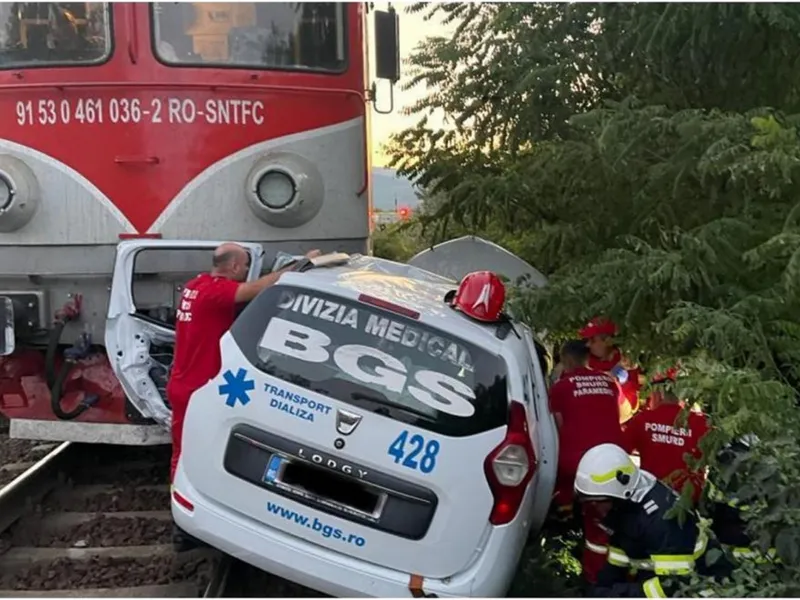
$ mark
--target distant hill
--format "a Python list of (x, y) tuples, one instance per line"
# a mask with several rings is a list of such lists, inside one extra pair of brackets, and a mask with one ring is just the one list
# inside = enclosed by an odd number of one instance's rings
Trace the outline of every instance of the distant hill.
[(414, 186), (409, 180), (403, 177), (398, 177), (395, 170), (386, 168), (376, 167), (372, 169), (373, 183), (373, 204), (375, 210), (390, 211), (395, 209), (395, 198), (398, 207), (405, 206), (415, 209), (420, 202), (416, 195)]

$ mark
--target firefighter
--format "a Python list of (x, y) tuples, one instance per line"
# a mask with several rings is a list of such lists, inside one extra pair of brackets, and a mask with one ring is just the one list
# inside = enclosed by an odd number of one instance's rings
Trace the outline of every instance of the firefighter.
[(593, 369), (606, 372), (616, 377), (622, 389), (623, 394), (620, 400), (620, 406), (621, 422), (626, 422), (639, 408), (638, 394), (642, 384), (640, 368), (630, 366), (618, 347), (614, 344), (613, 337), (617, 335), (617, 325), (610, 320), (602, 317), (595, 317), (584, 328), (579, 331), (579, 336), (585, 340), (590, 352), (589, 367)]
[[(250, 255), (242, 246), (232, 243), (221, 244), (215, 251), (212, 260), (213, 268), (211, 272), (199, 275), (186, 284), (182, 293), (176, 321), (174, 359), (166, 392), (172, 411), (171, 431), (172, 435), (172, 458), (170, 468), (170, 482), (174, 477), (181, 450), (183, 422), (191, 395), (218, 374), (221, 365), (220, 340), (234, 322), (238, 306), (253, 299), (258, 293), (276, 283), (283, 272), (294, 267), (293, 265), (250, 282), (246, 281), (250, 266)], [(194, 545), (193, 541), (179, 531), (176, 526), (174, 540), (177, 550), (188, 549)], [(309, 259), (321, 254), (317, 249), (305, 255)]]
[(662, 374), (657, 374), (650, 380), (655, 389), (648, 402), (648, 408), (635, 415), (624, 427), (625, 449), (630, 453), (638, 452), (640, 459), (640, 467), (656, 476), (660, 480), (669, 485), (680, 494), (688, 483), (692, 485), (692, 502), (697, 506), (705, 484), (705, 471), (701, 469), (690, 469), (685, 458), (688, 453), (696, 460), (702, 456), (698, 444), (709, 430), (708, 419), (700, 411), (692, 410), (685, 415), (685, 425), (679, 418), (686, 409), (684, 403), (668, 388), (668, 384), (674, 383), (678, 369), (673, 368)]
[(612, 444), (602, 444), (591, 449), (583, 456), (578, 467), (575, 483), (575, 491), (578, 501), (585, 505), (592, 505), (602, 527), (608, 531), (607, 561), (598, 575), (596, 583), (587, 590), (587, 595), (594, 597), (666, 597), (675, 592), (679, 579), (693, 573), (720, 578), (731, 574), (732, 566), (722, 555), (710, 566), (705, 559), (705, 553), (717, 545), (702, 532), (695, 514), (690, 512), (683, 521), (666, 516), (678, 500), (678, 495), (649, 472), (637, 468), (623, 448)]
[[(569, 517), (573, 504), (573, 488), (579, 461), (585, 452), (594, 446), (605, 443), (622, 443), (622, 434), (619, 422), (619, 386), (614, 378), (605, 373), (587, 368), (588, 350), (583, 340), (574, 340), (565, 343), (560, 350), (560, 357), (563, 370), (558, 380), (551, 386), (549, 394), (550, 408), (554, 416), (559, 433), (559, 451), (556, 490), (554, 501), (557, 513), (564, 518)], [(606, 533), (596, 525), (596, 519), (587, 504), (587, 511), (582, 511), (584, 546), (582, 557), (583, 579), (592, 585), (605, 560)]]

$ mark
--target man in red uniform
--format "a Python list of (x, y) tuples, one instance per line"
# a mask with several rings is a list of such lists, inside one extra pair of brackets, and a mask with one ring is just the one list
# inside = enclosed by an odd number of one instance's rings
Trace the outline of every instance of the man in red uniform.
[(677, 369), (669, 369), (667, 373), (654, 376), (651, 382), (656, 388), (648, 403), (650, 407), (632, 418), (624, 427), (625, 449), (630, 453), (639, 452), (641, 468), (648, 471), (680, 493), (688, 482), (692, 484), (692, 499), (696, 506), (701, 496), (706, 479), (704, 470), (691, 470), (687, 463), (684, 455), (688, 454), (698, 460), (701, 455), (698, 445), (700, 441), (709, 430), (707, 418), (700, 411), (690, 410), (684, 422), (676, 423), (685, 406), (674, 393), (664, 388), (668, 382), (674, 382)]
[(638, 394), (641, 387), (641, 372), (639, 368), (630, 366), (618, 347), (613, 343), (613, 338), (617, 333), (617, 325), (610, 320), (602, 317), (597, 317), (592, 320), (579, 332), (579, 336), (585, 340), (590, 352), (588, 366), (593, 369), (609, 373), (617, 379), (621, 387), (623, 393), (620, 399), (620, 409), (621, 423), (627, 422), (639, 408)]
[[(583, 340), (573, 340), (564, 344), (559, 352), (563, 369), (559, 378), (550, 388), (550, 409), (554, 416), (559, 432), (559, 458), (555, 502), (560, 513), (573, 506), (574, 485), (577, 468), (584, 453), (591, 448), (603, 443), (622, 444), (618, 398), (621, 393), (619, 386), (615, 379), (607, 374), (587, 368), (588, 350)], [(594, 584), (598, 573), (607, 561), (607, 533), (598, 526), (598, 519), (594, 512), (594, 503), (582, 503), (582, 511), (585, 546), (582, 557), (583, 576), (588, 584)]]
[[(241, 245), (227, 242), (216, 249), (213, 256), (213, 268), (211, 272), (199, 275), (187, 283), (182, 293), (176, 321), (174, 360), (167, 388), (167, 397), (172, 410), (172, 458), (170, 468), (170, 482), (174, 477), (181, 450), (183, 422), (190, 398), (194, 392), (216, 376), (221, 366), (220, 339), (235, 321), (237, 306), (250, 301), (263, 290), (277, 282), (282, 273), (292, 267), (268, 274), (254, 281), (246, 282), (250, 264), (250, 255)], [(321, 254), (317, 249), (308, 253), (305, 257), (312, 258)], [(181, 532), (176, 532), (176, 543), (180, 546), (183, 541)]]
[[(187, 283), (182, 293), (180, 306), (177, 312), (174, 359), (167, 388), (167, 396), (172, 409), (172, 430), (173, 452), (170, 473), (170, 481), (174, 476), (180, 453), (183, 421), (191, 394), (217, 375), (221, 365), (219, 344), (221, 338), (234, 322), (237, 306), (250, 301), (263, 290), (277, 282), (281, 274), (292, 266), (277, 272), (268, 274), (255, 281), (245, 282), (250, 266), (250, 255), (243, 247), (233, 243), (226, 243), (216, 249), (213, 256), (213, 270), (209, 273), (203, 273)], [(305, 255), (310, 258), (320, 255), (320, 251), (315, 250)]]

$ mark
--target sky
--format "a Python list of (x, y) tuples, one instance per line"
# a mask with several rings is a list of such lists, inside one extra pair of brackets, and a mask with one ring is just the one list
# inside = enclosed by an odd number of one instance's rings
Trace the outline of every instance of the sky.
[[(413, 125), (418, 117), (401, 115), (401, 109), (412, 104), (426, 93), (423, 87), (418, 86), (412, 90), (404, 91), (400, 88), (403, 81), (402, 75), (401, 80), (394, 87), (394, 111), (388, 115), (382, 115), (372, 109), (371, 122), (372, 153), (374, 166), (385, 166), (387, 161), (381, 150), (381, 145), (386, 142), (391, 134)], [(424, 21), (421, 13), (409, 14), (404, 11), (409, 2), (393, 2), (399, 16), (401, 75), (405, 68), (402, 62), (408, 57), (419, 42), (432, 35), (446, 35), (451, 32), (454, 26), (444, 27), (435, 19), (428, 22)], [(378, 106), (385, 111), (389, 103), (388, 82), (378, 81)], [(370, 18), (369, 35), (369, 47), (374, 49), (374, 35)], [(375, 2), (375, 9), (386, 10), (387, 2)], [(371, 56), (371, 75), (374, 79), (374, 61)]]

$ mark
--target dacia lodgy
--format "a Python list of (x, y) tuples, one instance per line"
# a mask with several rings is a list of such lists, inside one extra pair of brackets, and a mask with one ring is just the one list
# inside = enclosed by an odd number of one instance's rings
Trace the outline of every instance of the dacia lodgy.
[(271, 573), (334, 596), (394, 597), (424, 594), (440, 596), (502, 596), (507, 592), (529, 534), (538, 532), (549, 508), (556, 475), (557, 435), (547, 404), (545, 382), (530, 329), (502, 315), (503, 285), (489, 273), (474, 274), (460, 284), (411, 266), (360, 256), (299, 273), (289, 272), (247, 306), (221, 342), (222, 367), (218, 376), (193, 395), (185, 422), (183, 450), (174, 483), (172, 509), (176, 523), (186, 532), (239, 559)]

